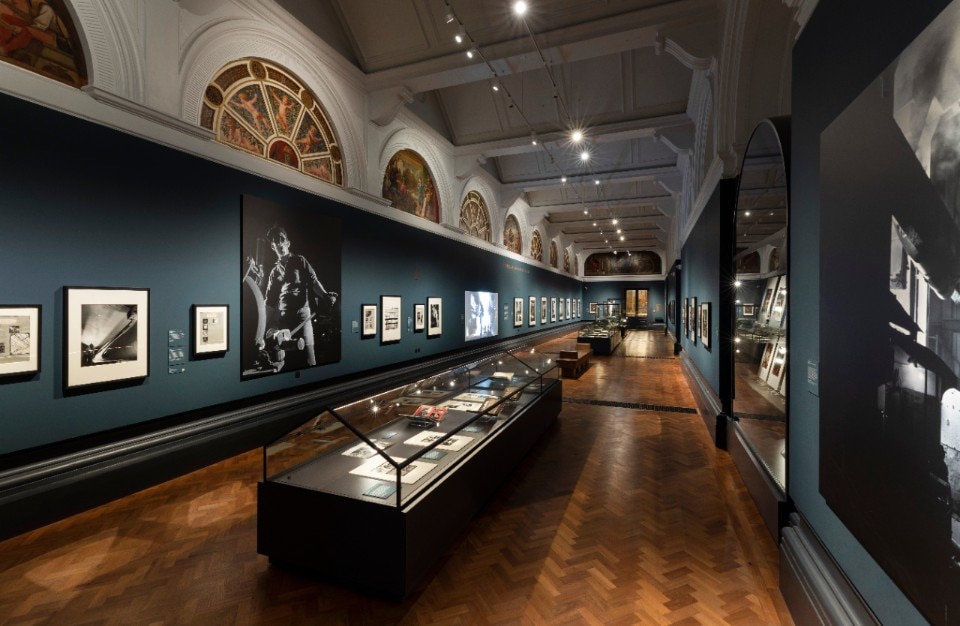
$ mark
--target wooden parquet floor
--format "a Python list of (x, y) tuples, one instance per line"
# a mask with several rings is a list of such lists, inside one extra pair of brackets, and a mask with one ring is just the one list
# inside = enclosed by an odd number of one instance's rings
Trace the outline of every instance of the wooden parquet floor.
[(621, 402), (680, 407), (695, 407), (675, 359), (672, 350), (660, 331), (634, 331), (614, 357), (594, 357), (592, 366), (578, 381), (564, 381), (564, 395), (600, 403), (565, 402), (561, 416), (412, 596), (399, 604), (376, 599), (273, 566), (256, 553), (256, 483), (261, 474), (260, 451), (253, 451), (0, 544), (0, 624), (378, 624), (702, 624), (767, 625), (792, 623), (777, 588), (777, 551), (727, 454), (713, 448), (700, 417), (694, 412), (640, 410), (603, 404)]

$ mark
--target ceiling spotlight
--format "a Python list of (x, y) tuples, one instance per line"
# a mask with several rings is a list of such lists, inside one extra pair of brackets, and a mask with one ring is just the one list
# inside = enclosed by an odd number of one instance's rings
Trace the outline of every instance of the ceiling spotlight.
[(580, 153), (580, 158), (582, 162), (586, 162), (589, 161), (590, 157), (590, 153), (585, 150)]
[(595, 227), (597, 226), (597, 222), (593, 222), (593, 226)]
[(538, 143), (536, 135), (533, 133), (531, 133), (531, 144), (535, 146)]
[(561, 183), (565, 183), (567, 182), (567, 178), (566, 176), (562, 176), (561, 179)]
[(751, 214), (751, 212), (749, 211), (745, 211), (744, 215), (747, 217), (749, 217)]
[[(497, 85), (496, 83), (492, 85), (492, 88), (494, 92), (498, 92), (500, 88), (499, 89), (499, 85)], [(536, 143), (536, 140), (534, 138), (533, 142), (535, 146)]]
[(579, 130), (574, 130), (571, 134), (571, 140), (575, 143), (580, 143), (583, 139), (583, 133)]
[(619, 229), (616, 230), (617, 234), (621, 234), (622, 233), (622, 229), (617, 228)]
[(526, 14), (528, 7), (526, 2), (521, 0), (513, 3), (513, 9), (514, 13), (518, 16), (522, 16)]
[(465, 31), (464, 26), (460, 25), (457, 30), (456, 34), (454, 35), (454, 39), (457, 44), (462, 44), (465, 39)]
[(737, 280), (734, 282), (734, 286), (737, 287), (741, 286), (742, 282), (739, 280)]
[(618, 223), (618, 219), (615, 218), (611, 220), (613, 225), (617, 225)]
[(609, 240), (607, 239), (605, 239), (605, 243), (609, 243)]
[(594, 185), (600, 185), (600, 183), (599, 179), (595, 179), (594, 183), (596, 184)]
[(467, 58), (472, 59), (474, 56), (474, 52), (471, 48), (471, 50), (468, 50), (466, 53)]
[(621, 235), (619, 239), (621, 240), (619, 241), (623, 241), (625, 240), (625, 236)]
[(445, 15), (445, 23), (450, 24), (448, 23), (452, 23), (456, 19), (455, 15), (451, 12), (450, 12)]
[(585, 214), (583, 215), (588, 215), (588, 210), (584, 209), (583, 213)]

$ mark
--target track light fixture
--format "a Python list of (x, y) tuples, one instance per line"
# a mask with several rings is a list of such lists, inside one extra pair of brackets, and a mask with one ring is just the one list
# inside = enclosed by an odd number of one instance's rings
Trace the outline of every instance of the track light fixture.
[(513, 7), (514, 14), (522, 18), (526, 13), (528, 8), (527, 3), (521, 0), (516, 1), (518, 2), (514, 2)]

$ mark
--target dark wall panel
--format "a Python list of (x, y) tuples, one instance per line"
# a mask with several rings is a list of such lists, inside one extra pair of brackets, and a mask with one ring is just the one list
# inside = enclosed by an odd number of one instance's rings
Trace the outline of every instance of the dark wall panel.
[[(542, 329), (542, 325), (513, 328), (512, 303), (514, 296), (581, 297), (580, 281), (436, 235), (255, 176), (3, 95), (0, 107), (15, 123), (4, 128), (5, 149), (0, 157), (0, 207), (8, 225), (0, 251), (5, 277), (0, 286), (0, 304), (42, 304), (41, 373), (29, 380), (0, 383), (0, 455), (177, 415), (189, 417), (199, 410), (464, 348), (463, 291), (471, 288), (498, 291), (501, 304), (510, 304), (510, 319), (500, 321), (500, 339)], [(241, 210), (243, 194), (340, 220), (342, 235), (342, 361), (332, 364), (240, 382)], [(150, 376), (142, 383), (118, 389), (66, 395), (62, 392), (62, 299), (64, 286), (150, 288)], [(167, 374), (167, 331), (188, 328), (191, 304), (230, 304), (231, 345), (224, 358), (188, 361), (184, 374)], [(380, 345), (379, 339), (362, 341), (351, 325), (360, 319), (360, 304), (378, 302), (381, 294), (403, 296), (403, 337), (397, 344)], [(443, 297), (443, 336), (436, 338), (406, 331), (406, 318), (412, 316), (414, 302), (425, 302), (428, 296)]]
[[(907, 581), (906, 592), (925, 605), (926, 616), (935, 622), (950, 623), (922, 594), (940, 594), (945, 580), (942, 570), (917, 568), (913, 557), (924, 559), (925, 543), (944, 529), (931, 527), (929, 502), (916, 509), (906, 502), (924, 498), (925, 485), (941, 470), (933, 466), (909, 469), (910, 474), (927, 476), (913, 489), (903, 490), (903, 457), (912, 454), (909, 444), (880, 462), (881, 472), (870, 473), (859, 460), (872, 454), (883, 455), (873, 426), (847, 438), (845, 446), (821, 445), (822, 439), (841, 419), (853, 428), (871, 421), (866, 413), (847, 404), (859, 398), (875, 407), (885, 374), (864, 385), (863, 381), (881, 360), (876, 359), (877, 343), (863, 335), (885, 334), (874, 320), (889, 309), (875, 295), (889, 289), (891, 221), (872, 218), (902, 190), (898, 168), (886, 169), (897, 158), (894, 144), (860, 150), (851, 162), (848, 154), (872, 139), (886, 141), (887, 129), (866, 109), (833, 126), (866, 89), (876, 97), (892, 93), (892, 84), (870, 84), (948, 3), (942, 0), (918, 4), (902, 1), (873, 4), (867, 17), (856, 0), (820, 2), (794, 48), (793, 71), (791, 202), (791, 251), (796, 263), (791, 263), (791, 338), (790, 399), (790, 497), (883, 624), (924, 624), (928, 622), (894, 580)], [(832, 500), (843, 512), (839, 516), (820, 493), (821, 480), (831, 481), (844, 474), (861, 485), (857, 501), (839, 502), (834, 484), (826, 488)], [(827, 202), (844, 211), (858, 208), (865, 213), (843, 228), (835, 215), (828, 215)], [(890, 568), (889, 550), (907, 549), (910, 557), (884, 572), (868, 550), (873, 551)], [(852, 203), (858, 189), (875, 193), (876, 205)], [(891, 515), (910, 517), (902, 532), (890, 535)], [(881, 261), (869, 248), (884, 239), (885, 258)], [(849, 321), (846, 316), (872, 304), (874, 310)], [(807, 375), (819, 366), (819, 386), (808, 384)], [(870, 266), (883, 266), (879, 284), (871, 276)], [(910, 193), (905, 206), (924, 200)], [(849, 311), (842, 310), (843, 302), (854, 305)], [(889, 422), (896, 429), (908, 426)]]

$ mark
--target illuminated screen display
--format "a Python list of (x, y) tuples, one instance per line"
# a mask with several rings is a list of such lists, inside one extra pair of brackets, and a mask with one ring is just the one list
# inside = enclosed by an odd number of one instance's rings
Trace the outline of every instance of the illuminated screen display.
[(498, 335), (498, 293), (474, 291), (465, 291), (465, 340), (469, 341)]

